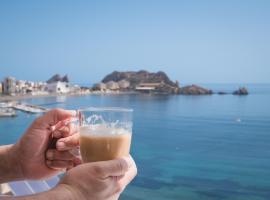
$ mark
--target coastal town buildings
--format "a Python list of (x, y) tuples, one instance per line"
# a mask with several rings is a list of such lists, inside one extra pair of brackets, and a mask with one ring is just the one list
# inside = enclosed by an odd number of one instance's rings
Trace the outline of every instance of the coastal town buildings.
[(119, 88), (119, 87), (118, 83), (113, 81), (110, 81), (106, 83), (106, 88), (110, 90), (118, 90)]
[(13, 77), (6, 77), (3, 82), (3, 93), (9, 95), (14, 95), (16, 91), (16, 79)]
[(119, 88), (124, 89), (126, 89), (130, 87), (130, 82), (124, 79), (120, 81), (118, 81)]
[(40, 81), (38, 82), (22, 80), (17, 80), (13, 77), (7, 77), (2, 81), (4, 82), (0, 82), (0, 95), (2, 91), (4, 95), (10, 95), (14, 96), (25, 95), (46, 95), (50, 93), (59, 94), (65, 94), (69, 93), (76, 94), (85, 93), (83, 94), (89, 93), (91, 92), (90, 88), (85, 87), (83, 88), (78, 85), (74, 84), (74, 85), (69, 83), (69, 80), (67, 75), (66, 75), (62, 77), (57, 74), (53, 76), (47, 81), (45, 82)]

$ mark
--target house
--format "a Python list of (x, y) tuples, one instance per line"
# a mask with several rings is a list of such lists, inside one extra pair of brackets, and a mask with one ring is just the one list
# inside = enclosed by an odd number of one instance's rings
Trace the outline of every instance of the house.
[(67, 75), (63, 77), (61, 77), (61, 76), (57, 74), (55, 75), (47, 81), (47, 86), (46, 84), (45, 90), (51, 93), (69, 93), (70, 91), (69, 81)]
[(155, 91), (157, 88), (164, 84), (163, 82), (159, 83), (140, 83), (140, 84), (136, 86), (135, 90), (145, 92)]
[(113, 81), (110, 81), (106, 83), (106, 88), (110, 90), (118, 90), (119, 88), (119, 87), (118, 83)]
[(120, 81), (119, 80), (118, 84), (121, 89), (126, 89), (130, 87), (130, 82), (124, 79)]
[(69, 88), (69, 83), (65, 82), (58, 81), (56, 82), (52, 82), (47, 84), (45, 88), (45, 90), (51, 93), (68, 93), (70, 91)]

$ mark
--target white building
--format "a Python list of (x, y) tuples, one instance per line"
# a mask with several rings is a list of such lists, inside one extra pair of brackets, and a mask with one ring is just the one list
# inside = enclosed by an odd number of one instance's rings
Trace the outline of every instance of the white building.
[(106, 83), (106, 88), (110, 90), (118, 90), (119, 88), (119, 87), (118, 83), (113, 81), (110, 81)]
[(70, 83), (58, 81), (56, 82), (47, 83), (46, 88), (45, 86), (45, 90), (51, 93), (68, 93), (70, 91), (69, 84)]
[(118, 84), (121, 89), (126, 89), (130, 86), (130, 82), (124, 79), (120, 81), (119, 80)]

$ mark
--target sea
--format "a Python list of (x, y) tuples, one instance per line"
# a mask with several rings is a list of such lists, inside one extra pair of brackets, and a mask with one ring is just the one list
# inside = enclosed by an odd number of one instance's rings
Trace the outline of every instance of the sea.
[[(51, 108), (58, 107), (69, 109), (85, 108), (91, 106), (113, 106), (130, 108), (134, 109), (133, 118), (133, 133), (131, 153), (137, 163), (138, 174), (134, 181), (129, 185), (121, 196), (120, 200), (270, 200), (270, 84), (245, 84), (250, 93), (248, 96), (220, 95), (193, 96), (171, 95), (152, 95), (148, 94), (112, 95), (63, 96), (28, 99), (21, 101)], [(0, 145), (14, 143), (21, 136), (37, 115), (33, 115), (19, 112), (16, 118), (0, 118)], [(209, 84), (205, 86), (214, 90), (231, 92), (238, 88), (239, 84)]]

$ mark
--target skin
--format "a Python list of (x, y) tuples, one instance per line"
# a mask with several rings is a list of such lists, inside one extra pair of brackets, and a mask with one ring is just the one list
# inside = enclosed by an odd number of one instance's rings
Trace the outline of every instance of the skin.
[[(76, 112), (59, 109), (55, 109), (48, 112), (44, 115), (36, 119), (16, 144), (4, 146), (0, 147), (0, 183), (18, 180), (30, 179), (37, 180), (48, 178), (57, 174), (64, 169), (70, 169), (58, 185), (50, 191), (25, 197), (0, 197), (0, 200), (9, 199), (73, 199), (85, 199), (110, 200), (118, 199), (120, 194), (131, 180), (135, 177), (137, 170), (135, 163), (131, 157), (124, 158), (116, 160), (91, 163), (82, 164), (77, 166), (81, 161), (70, 152), (78, 147), (78, 134), (75, 128), (70, 125), (63, 126), (56, 130), (52, 131), (51, 127), (59, 122), (76, 116)], [(52, 135), (59, 140), (56, 143), (56, 149), (48, 149), (53, 139)]]

